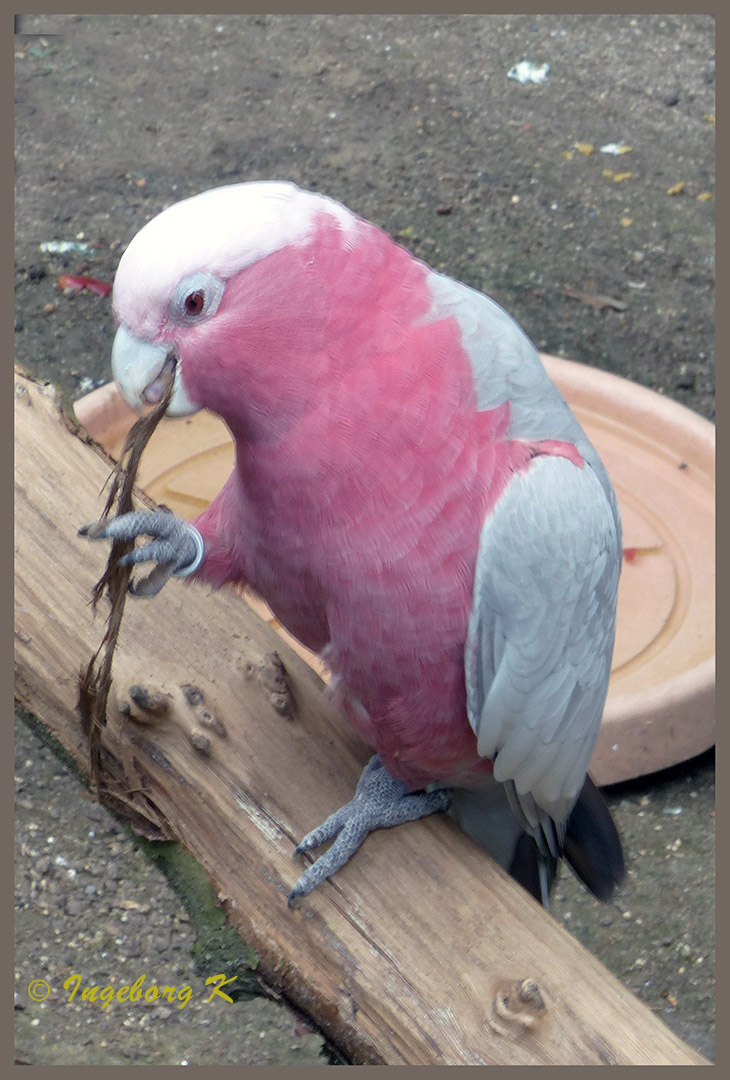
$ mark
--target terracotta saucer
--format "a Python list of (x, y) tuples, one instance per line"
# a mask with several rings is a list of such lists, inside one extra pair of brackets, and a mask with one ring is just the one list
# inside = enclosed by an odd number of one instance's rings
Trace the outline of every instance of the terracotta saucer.
[[(617, 635), (608, 701), (590, 771), (599, 784), (613, 783), (656, 771), (702, 752), (714, 744), (714, 426), (695, 413), (653, 391), (613, 375), (566, 360), (543, 355), (543, 361), (603, 459), (616, 490), (623, 523), (625, 556), (620, 586)], [(138, 482), (154, 498), (188, 519), (197, 515), (221, 489), (233, 466), (233, 447), (227, 427), (216, 417), (204, 412), (188, 418), (161, 422), (141, 461)], [(117, 456), (135, 416), (125, 403), (113, 382), (75, 402), (76, 418), (112, 456)], [(265, 606), (247, 595), (248, 602), (321, 672), (319, 661), (281, 629)]]

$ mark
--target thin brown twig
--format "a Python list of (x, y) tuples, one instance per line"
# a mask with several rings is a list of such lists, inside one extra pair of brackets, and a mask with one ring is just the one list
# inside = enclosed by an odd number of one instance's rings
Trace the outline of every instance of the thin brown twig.
[[(120, 565), (119, 559), (133, 549), (134, 540), (114, 540), (104, 572), (92, 591), (92, 606), (94, 610), (105, 591), (110, 602), (110, 611), (104, 636), (86, 668), (80, 675), (78, 704), (83, 731), (88, 741), (90, 758), (90, 779), (92, 790), (99, 796), (101, 792), (101, 735), (106, 723), (107, 705), (111, 683), (112, 662), (117, 643), (133, 567), (129, 565)], [(174, 387), (174, 377), (171, 373), (162, 399), (153, 411), (137, 420), (127, 436), (121, 455), (110, 476), (110, 489), (102, 517), (118, 516), (133, 510), (133, 492), (141, 456), (151, 436), (168, 407)]]

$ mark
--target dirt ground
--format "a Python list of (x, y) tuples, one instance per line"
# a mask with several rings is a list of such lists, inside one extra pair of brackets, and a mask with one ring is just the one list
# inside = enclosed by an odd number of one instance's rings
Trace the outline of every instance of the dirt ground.
[[(71, 400), (108, 379), (113, 325), (108, 297), (60, 292), (59, 273), (85, 273), (110, 282), (122, 250), (142, 224), (170, 202), (211, 186), (251, 179), (287, 179), (333, 196), (387, 229), (426, 262), (490, 294), (517, 318), (541, 350), (616, 372), (714, 418), (714, 19), (708, 15), (268, 15), (21, 15), (16, 38), (16, 362), (35, 376), (54, 381)], [(114, 823), (91, 824), (80, 785), (19, 719), (15, 774), (18, 787), (16, 1052), (22, 1061), (67, 1063), (208, 1061), (211, 1044), (225, 1042), (225, 1064), (321, 1062), (322, 1040), (280, 1004), (258, 996), (236, 1002), (237, 1019), (160, 1006), (117, 1013), (64, 1004), (63, 973), (72, 968), (90, 981), (129, 961), (125, 971), (154, 971), (161, 939), (173, 978), (205, 982), (190, 961), (195, 932), (182, 902), (127, 832)], [(680, 1035), (706, 1055), (714, 1054), (714, 758), (707, 756), (608, 793), (627, 847), (630, 876), (614, 905), (602, 909), (564, 875), (558, 886), (554, 914)], [(522, 84), (507, 74), (522, 59), (550, 67), (542, 83)], [(30, 1000), (26, 989), (32, 978), (47, 978), (53, 993), (43, 1004)], [(80, 249), (63, 254), (40, 248), (52, 241), (72, 241)], [(94, 830), (102, 833), (102, 851), (89, 841)]]

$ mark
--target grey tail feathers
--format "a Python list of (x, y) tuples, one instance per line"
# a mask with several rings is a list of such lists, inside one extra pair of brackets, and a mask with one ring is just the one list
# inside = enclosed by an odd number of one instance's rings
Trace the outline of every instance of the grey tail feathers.
[[(599, 790), (590, 778), (586, 777), (583, 788), (567, 821), (561, 855), (590, 892), (603, 902), (609, 902), (615, 889), (623, 879), (625, 871), (622, 846), (615, 824)], [(556, 874), (557, 859), (548, 853), (540, 852), (534, 838), (525, 832), (518, 843), (508, 872), (548, 909), (549, 905), (549, 890)]]

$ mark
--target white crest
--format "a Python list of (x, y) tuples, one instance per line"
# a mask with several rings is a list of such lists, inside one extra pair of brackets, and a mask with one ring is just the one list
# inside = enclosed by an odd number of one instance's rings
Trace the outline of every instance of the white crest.
[(359, 219), (342, 205), (324, 196), (301, 190), (291, 183), (263, 181), (231, 185), (209, 190), (171, 205), (150, 221), (136, 234), (121, 259), (114, 282), (114, 310), (118, 321), (127, 325), (138, 337), (152, 339), (158, 334), (167, 306), (177, 284), (184, 277), (195, 272), (211, 273), (224, 280), (281, 247), (302, 241), (309, 233), (317, 216), (323, 212), (333, 216), (346, 237), (356, 228)]

